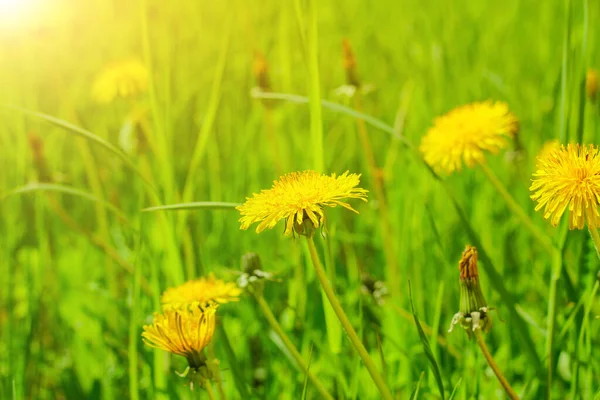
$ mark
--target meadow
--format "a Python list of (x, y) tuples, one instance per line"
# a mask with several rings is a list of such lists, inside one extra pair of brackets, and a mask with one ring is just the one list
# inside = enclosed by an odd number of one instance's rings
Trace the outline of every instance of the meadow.
[[(600, 63), (600, 3), (592, 1), (414, 1), (220, 1), (0, 0), (0, 399), (585, 399), (600, 399), (600, 266), (595, 218), (600, 200), (600, 156), (594, 148), (574, 163), (582, 193), (591, 193), (579, 226), (569, 226), (584, 205), (572, 200), (561, 219), (539, 209), (532, 185), (544, 148), (558, 158), (559, 144), (597, 145), (600, 139), (600, 96), (597, 92)], [(316, 200), (315, 213), (282, 214), (257, 235), (262, 215), (244, 225), (244, 204), (286, 174), (309, 170), (344, 180), (361, 175), (335, 204)], [(185, 346), (184, 335), (200, 334), (199, 320), (216, 326), (194, 360), (147, 345), (149, 328), (166, 309), (163, 292), (198, 278), (222, 284), (228, 294), (209, 304), (172, 312), (176, 321), (201, 314), (190, 326), (175, 321), (173, 347)], [(487, 117), (463, 119), (428, 143), (424, 139), (444, 115), (466, 104), (500, 107), (507, 120), (502, 141), (476, 144), (454, 170), (442, 169), (427, 157), (455, 157), (451, 134), (484, 130)], [(482, 325), (462, 319), (449, 334), (453, 320), (473, 294)], [(287, 188), (268, 204), (276, 208), (293, 190)], [(311, 180), (297, 192), (316, 190)], [(434, 155), (430, 149), (451, 144)]]

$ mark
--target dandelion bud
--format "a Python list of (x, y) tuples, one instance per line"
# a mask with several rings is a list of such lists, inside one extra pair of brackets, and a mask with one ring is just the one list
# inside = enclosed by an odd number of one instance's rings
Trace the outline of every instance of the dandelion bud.
[(271, 91), (270, 81), (269, 76), (269, 66), (267, 61), (263, 53), (259, 51), (255, 51), (254, 56), (253, 71), (256, 81), (257, 86), (264, 91)]
[(262, 294), (264, 287), (265, 280), (273, 281), (275, 280), (272, 274), (261, 269), (262, 267), (260, 258), (257, 253), (247, 253), (242, 256), (241, 265), (243, 273), (238, 279), (237, 283), (240, 288), (248, 290), (252, 294), (258, 295)]
[(44, 144), (41, 138), (37, 135), (33, 133), (29, 133), (28, 138), (30, 147), (32, 151), (33, 155), (33, 161), (38, 178), (39, 182), (51, 182), (52, 180), (51, 176), (46, 160), (44, 153)]
[(362, 292), (372, 297), (373, 301), (379, 306), (385, 305), (385, 300), (389, 293), (388, 289), (384, 281), (378, 280), (371, 276), (367, 274), (363, 274), (361, 279), (362, 283)]
[(598, 90), (598, 71), (592, 69), (588, 69), (586, 76), (586, 93), (590, 101), (595, 102)]
[(481, 329), (486, 333), (491, 327), (491, 320), (488, 307), (480, 287), (477, 263), (478, 259), (476, 247), (471, 246), (467, 246), (463, 253), (459, 262), (460, 280), (460, 305), (459, 312), (454, 315), (449, 332), (452, 331), (456, 324), (460, 324), (466, 331), (469, 336), (477, 329)]
[(344, 39), (342, 43), (343, 51), (343, 67), (346, 73), (346, 83), (352, 86), (359, 87), (360, 85), (356, 69), (356, 59), (354, 54), (350, 43), (348, 39)]

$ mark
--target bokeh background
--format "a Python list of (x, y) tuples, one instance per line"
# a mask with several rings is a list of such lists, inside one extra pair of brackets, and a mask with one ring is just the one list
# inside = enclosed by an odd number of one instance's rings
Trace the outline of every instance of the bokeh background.
[[(359, 216), (339, 209), (327, 210), (327, 232), (317, 239), (345, 308), (398, 398), (408, 398), (418, 387), (418, 398), (441, 399), (410, 312), (409, 279), (416, 313), (434, 331), (427, 334), (443, 378), (446, 397), (500, 399), (504, 394), (474, 343), (461, 331), (445, 334), (459, 303), (457, 262), (466, 243), (476, 244), (489, 257), (486, 265), (500, 273), (500, 281), (482, 272), (482, 285), (489, 304), (499, 309), (487, 342), (511, 384), (526, 398), (593, 399), (600, 389), (599, 312), (596, 283), (599, 263), (587, 232), (553, 228), (535, 210), (528, 192), (536, 155), (546, 141), (598, 143), (600, 107), (585, 95), (586, 70), (600, 67), (599, 37), (600, 5), (592, 1), (312, 1), (136, 1), (0, 0), (0, 399), (199, 398), (205, 393), (191, 391), (175, 372), (185, 369), (185, 360), (143, 346), (141, 327), (150, 322), (163, 289), (210, 272), (226, 280), (238, 279), (241, 255), (252, 250), (261, 256), (264, 270), (274, 273), (279, 281), (265, 284), (265, 298), (289, 336), (336, 398), (376, 399), (379, 395), (337, 322), (324, 313), (324, 304), (302, 241), (283, 237), (283, 226), (259, 234), (239, 230), (238, 211), (208, 207), (184, 211), (141, 212), (145, 207), (194, 201), (239, 202), (269, 185), (282, 173), (316, 168), (311, 128), (323, 126), (323, 173), (362, 172), (361, 186), (372, 191), (375, 178), (382, 180), (388, 202), (395, 267), (385, 262), (378, 201), (356, 204)], [(444, 178), (441, 186), (398, 136), (417, 146), (435, 117), (462, 104), (490, 99), (506, 102), (519, 120), (520, 132), (509, 150), (488, 158), (490, 166), (524, 210), (548, 236), (563, 243), (563, 265), (574, 285), (560, 281), (554, 298), (549, 291), (553, 258), (524, 229), (482, 173), (474, 168)], [(219, 328), (211, 349), (221, 361), (224, 388), (229, 398), (296, 399), (302, 397), (304, 380), (249, 295), (220, 308)], [(357, 135), (357, 119), (345, 109), (316, 108), (286, 100), (260, 100), (255, 94), (267, 91), (319, 97), (367, 113), (391, 128), (366, 127), (378, 169), (372, 174)], [(104, 70), (133, 59), (145, 67), (149, 81), (132, 95), (99, 102), (93, 88)], [(360, 88), (348, 87), (342, 44), (345, 38), (353, 50)], [(389, 294), (382, 305), (362, 288), (366, 276), (386, 282)], [(549, 300), (558, 304), (554, 340), (548, 345)], [(464, 214), (457, 213), (444, 186), (449, 189)], [(507, 305), (499, 284), (512, 295), (515, 302)], [(308, 384), (307, 398), (319, 398)], [(310, 65), (318, 56), (318, 75)]]

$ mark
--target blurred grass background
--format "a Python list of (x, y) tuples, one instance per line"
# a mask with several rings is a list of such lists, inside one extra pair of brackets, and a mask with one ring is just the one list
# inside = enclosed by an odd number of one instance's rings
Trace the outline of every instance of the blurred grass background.
[[(527, 191), (537, 152), (547, 140), (598, 142), (599, 108), (583, 96), (585, 71), (599, 64), (598, 2), (481, 1), (324, 2), (298, 2), (108, 1), (23, 0), (18, 16), (7, 8), (0, 11), (0, 103), (45, 113), (87, 130), (124, 151), (130, 166), (113, 152), (35, 116), (4, 106), (0, 115), (0, 399), (198, 398), (173, 371), (185, 369), (185, 361), (142, 346), (141, 328), (158, 308), (159, 294), (168, 287), (210, 272), (234, 281), (243, 254), (251, 250), (261, 256), (264, 269), (276, 273), (281, 282), (266, 283), (265, 298), (307, 361), (312, 348), (311, 368), (337, 398), (376, 399), (379, 395), (335, 320), (326, 320), (318, 286), (302, 243), (282, 236), (283, 228), (259, 234), (239, 230), (237, 211), (217, 210), (141, 213), (142, 208), (185, 201), (238, 201), (270, 185), (280, 173), (316, 168), (310, 122), (323, 128), (323, 172), (363, 172), (362, 187), (374, 190), (353, 117), (324, 108), (321, 117), (305, 105), (276, 100), (271, 108), (251, 96), (257, 52), (263, 53), (269, 69), (271, 91), (309, 96), (319, 82), (319, 97), (353, 107), (355, 102), (335, 90), (346, 83), (342, 60), (342, 40), (348, 39), (355, 53), (359, 78), (374, 89), (361, 97), (362, 111), (384, 121), (416, 146), (436, 116), (464, 103), (490, 99), (506, 101), (521, 123), (514, 149), (488, 159), (493, 170), (535, 222), (560, 244), (564, 227), (553, 229), (534, 209)], [(397, 309), (409, 310), (408, 283), (410, 279), (416, 313), (436, 331), (429, 339), (443, 375), (447, 397), (456, 387), (455, 398), (503, 398), (503, 392), (473, 343), (460, 331), (446, 337), (457, 354), (438, 344), (459, 306), (457, 263), (465, 244), (474, 242), (445, 192), (401, 141), (384, 131), (367, 127), (387, 196), (398, 275), (391, 277), (385, 263), (377, 200), (358, 205), (359, 217), (337, 209), (327, 210), (327, 246), (317, 238), (345, 308), (399, 399), (408, 397), (418, 385), (420, 398), (440, 398), (413, 321)], [(481, 281), (488, 303), (499, 310), (487, 342), (511, 384), (526, 398), (592, 399), (600, 390), (599, 308), (595, 289), (599, 263), (586, 231), (570, 231), (564, 240), (562, 264), (574, 283), (570, 291), (559, 281), (556, 331), (550, 360), (546, 349), (551, 255), (530, 237), (479, 170), (467, 170), (444, 178), (505, 285), (516, 300), (516, 307), (504, 303), (484, 272)], [(229, 398), (300, 399), (304, 381), (249, 295), (222, 307), (213, 349), (222, 364), (223, 386)], [(99, 105), (91, 95), (95, 77), (112, 62), (133, 58), (143, 61), (151, 73), (148, 91), (134, 98)], [(390, 295), (381, 307), (360, 289), (363, 273), (387, 282)], [(13, 191), (42, 180), (86, 192), (93, 199), (34, 185), (21, 194)], [(509, 307), (526, 322), (526, 332), (517, 332)], [(130, 148), (127, 137), (148, 136), (147, 145)], [(308, 39), (313, 15), (317, 19), (318, 41)], [(311, 57), (318, 50), (318, 81), (310, 67)], [(309, 383), (308, 398), (319, 398)], [(534, 343), (533, 355), (522, 336)]]

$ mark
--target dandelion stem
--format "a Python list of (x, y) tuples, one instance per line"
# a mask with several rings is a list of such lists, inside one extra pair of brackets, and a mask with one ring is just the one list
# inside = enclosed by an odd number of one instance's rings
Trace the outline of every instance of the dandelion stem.
[(480, 166), (486, 176), (504, 200), (513, 213), (519, 217), (525, 226), (546, 250), (551, 254), (557, 251), (557, 249), (544, 233), (536, 226), (531, 218), (527, 215), (523, 209), (515, 200), (485, 162), (481, 162)]
[(312, 237), (306, 236), (309, 250), (314, 268), (321, 285), (330, 303), (354, 347), (363, 361), (375, 384), (379, 390), (383, 399), (388, 400), (393, 400), (393, 397), (383, 378), (377, 369), (372, 359), (356, 333), (336, 296), (332, 287), (328, 280), (319, 258), (314, 242)]
[(210, 382), (209, 380), (206, 380), (204, 386), (210, 400), (215, 400), (215, 396)]
[(483, 336), (480, 329), (475, 329), (475, 336), (478, 344), (480, 348), (490, 367), (491, 367), (503, 388), (504, 388), (509, 398), (513, 400), (518, 400), (519, 397), (514, 390), (510, 385), (504, 376), (495, 362), (485, 343)]
[(593, 241), (596, 251), (598, 257), (600, 258), (600, 236), (597, 229), (596, 228), (588, 227), (589, 232)]
[(332, 400), (334, 399), (319, 380), (309, 369), (309, 367), (302, 357), (302, 356), (281, 327), (262, 294), (255, 294), (254, 296), (260, 308), (271, 328), (280, 338), (286, 348), (292, 356), (300, 370), (307, 375), (310, 380), (319, 392), (323, 399)]

